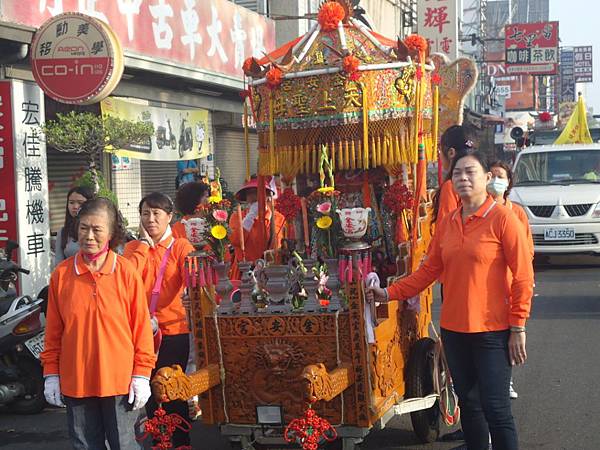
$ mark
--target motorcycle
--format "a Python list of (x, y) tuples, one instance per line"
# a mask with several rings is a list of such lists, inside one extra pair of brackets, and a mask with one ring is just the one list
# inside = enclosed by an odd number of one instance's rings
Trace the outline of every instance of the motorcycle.
[(193, 146), (192, 127), (186, 127), (186, 119), (182, 118), (180, 129), (179, 147), (178, 148), (180, 158), (183, 157), (184, 152), (187, 151), (192, 150)]
[(158, 126), (156, 133), (156, 141), (158, 149), (162, 149), (163, 147), (169, 145), (171, 149), (175, 150), (177, 146), (177, 141), (175, 136), (172, 131), (170, 120), (167, 120), (167, 129), (163, 126)]
[(34, 414), (42, 411), (45, 406), (43, 373), (39, 358), (40, 353), (43, 349), (44, 335), (40, 315), (45, 306), (45, 300), (43, 292), (48, 293), (46, 288), (37, 298), (33, 298), (28, 295), (18, 295), (15, 286), (19, 273), (29, 274), (28, 270), (22, 268), (12, 260), (13, 252), (18, 248), (18, 244), (9, 240), (5, 249), (5, 258), (0, 259), (0, 406), (9, 405), (12, 411), (21, 414)]

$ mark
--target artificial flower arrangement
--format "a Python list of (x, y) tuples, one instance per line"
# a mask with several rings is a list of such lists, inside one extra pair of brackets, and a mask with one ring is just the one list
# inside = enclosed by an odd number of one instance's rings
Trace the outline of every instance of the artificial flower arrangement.
[[(314, 230), (316, 235), (316, 248), (312, 251), (323, 258), (332, 258), (336, 256), (337, 238), (340, 236), (339, 223), (336, 212), (339, 200), (340, 192), (335, 190), (335, 185), (333, 173), (327, 152), (327, 146), (323, 145), (321, 149), (320, 160), (320, 169), (319, 174), (321, 187), (314, 191), (308, 196), (307, 200), (315, 226)], [(326, 184), (326, 171), (329, 185)]]
[(329, 304), (331, 299), (332, 293), (331, 289), (327, 288), (327, 283), (329, 279), (329, 268), (324, 260), (320, 259), (315, 267), (312, 268), (314, 278), (316, 279), (318, 283), (317, 294), (319, 302), (322, 307), (327, 307)]
[(217, 262), (223, 263), (225, 259), (225, 255), (229, 245), (229, 237), (230, 232), (228, 224), (232, 209), (232, 205), (230, 201), (222, 197), (222, 190), (220, 186), (218, 174), (216, 178), (217, 181), (211, 182), (211, 194), (208, 199), (208, 203), (199, 205), (196, 209), (196, 216), (204, 220), (205, 224), (202, 232), (204, 240), (210, 247), (210, 249)]

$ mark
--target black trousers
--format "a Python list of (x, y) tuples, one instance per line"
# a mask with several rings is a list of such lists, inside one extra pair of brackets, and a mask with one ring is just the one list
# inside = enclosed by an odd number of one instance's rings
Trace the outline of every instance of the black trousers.
[[(152, 378), (157, 370), (163, 367), (171, 366), (176, 364), (180, 366), (185, 373), (189, 355), (189, 338), (188, 334), (180, 334), (178, 335), (163, 335), (157, 362), (156, 367), (152, 373)], [(189, 420), (189, 414), (187, 402), (183, 401), (174, 401), (163, 404), (163, 407), (168, 414), (174, 413), (179, 415), (185, 420)], [(178, 429), (174, 431), (172, 442), (174, 448), (190, 445), (190, 437), (188, 433)], [(158, 406), (152, 396), (146, 405), (146, 411), (149, 418), (152, 418)]]
[(488, 438), (491, 433), (493, 450), (518, 450), (517, 432), (512, 414), (509, 393), (509, 386), (512, 368), (509, 361), (508, 347), (509, 331), (502, 331), (471, 333), (460, 333), (442, 329), (442, 340), (455, 389), (458, 396), (461, 409), (461, 422), (468, 450), (484, 450), (488, 448)]

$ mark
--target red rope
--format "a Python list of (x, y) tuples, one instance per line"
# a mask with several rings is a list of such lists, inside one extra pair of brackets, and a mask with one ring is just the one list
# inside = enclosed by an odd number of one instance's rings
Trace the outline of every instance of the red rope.
[[(167, 414), (161, 405), (155, 412), (153, 418), (149, 418), (144, 421), (144, 428), (145, 434), (137, 440), (142, 441), (151, 436), (153, 441), (157, 443), (150, 448), (153, 450), (169, 450), (174, 448), (171, 440), (176, 429), (186, 432), (191, 431), (191, 424), (187, 421), (177, 414)], [(174, 450), (192, 450), (192, 446), (179, 446)]]
[(317, 450), (322, 439), (329, 442), (334, 441), (337, 437), (337, 433), (335, 429), (328, 420), (318, 416), (312, 408), (310, 404), (308, 408), (304, 413), (303, 417), (292, 420), (285, 429), (284, 436), (285, 440), (290, 443), (297, 443), (301, 445), (303, 450)]

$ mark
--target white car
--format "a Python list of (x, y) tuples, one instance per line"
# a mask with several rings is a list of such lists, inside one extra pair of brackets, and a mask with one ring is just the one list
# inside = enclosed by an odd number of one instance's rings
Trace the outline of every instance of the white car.
[(600, 254), (600, 144), (570, 144), (568, 145), (534, 146), (522, 150), (518, 155), (513, 169), (515, 181), (514, 187), (510, 195), (511, 200), (523, 206), (529, 218), (536, 253), (589, 253)]

